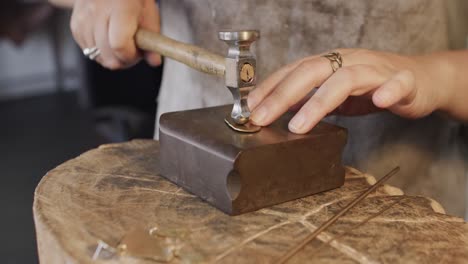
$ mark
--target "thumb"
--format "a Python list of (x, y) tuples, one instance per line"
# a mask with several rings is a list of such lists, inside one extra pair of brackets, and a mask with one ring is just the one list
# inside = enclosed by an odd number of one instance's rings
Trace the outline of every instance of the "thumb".
[[(160, 32), (160, 19), (159, 8), (155, 0), (145, 0), (143, 10), (142, 16), (140, 22), (141, 27), (153, 32)], [(159, 54), (152, 52), (145, 52), (144, 55), (145, 58), (148, 63), (153, 66), (159, 66), (161, 63), (161, 57)]]

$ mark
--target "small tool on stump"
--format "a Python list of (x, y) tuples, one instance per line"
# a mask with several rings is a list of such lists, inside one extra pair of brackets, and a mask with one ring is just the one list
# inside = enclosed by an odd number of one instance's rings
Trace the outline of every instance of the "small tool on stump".
[(341, 154), (347, 139), (347, 132), (344, 128), (321, 122), (307, 134), (300, 135), (289, 132), (287, 125), (291, 114), (284, 115), (268, 127), (259, 127), (249, 123), (250, 111), (247, 104), (247, 96), (256, 85), (256, 58), (250, 50), (251, 44), (259, 38), (259, 32), (254, 30), (218, 32), (219, 39), (226, 42), (229, 48), (226, 58), (196, 46), (179, 42), (156, 33), (140, 29), (136, 36), (137, 45), (143, 50), (152, 51), (185, 64), (200, 71), (225, 78), (225, 83), (233, 96), (233, 106), (223, 106), (168, 113), (163, 114), (160, 119), (161, 174), (168, 179), (228, 214), (235, 215), (244, 213), (339, 187), (344, 183), (344, 169), (341, 164)]

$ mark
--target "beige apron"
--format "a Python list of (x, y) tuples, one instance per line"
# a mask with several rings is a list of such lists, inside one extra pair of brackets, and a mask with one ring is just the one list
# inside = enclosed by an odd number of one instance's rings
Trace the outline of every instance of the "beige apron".
[[(365, 48), (390, 51), (406, 54), (419, 54), (448, 48), (447, 14), (444, 0), (400, 0), (396, 1), (380, 0), (336, 0), (332, 1), (310, 0), (280, 0), (276, 1), (258, 0), (163, 0), (161, 4), (162, 32), (170, 37), (199, 45), (222, 54), (226, 52), (227, 46), (217, 39), (217, 31), (223, 29), (260, 29), (261, 38), (256, 47), (260, 80), (284, 64), (302, 57), (338, 48)], [(462, 140), (459, 123), (434, 115), (418, 120), (406, 120), (387, 113), (381, 113), (360, 117), (329, 117), (327, 121), (349, 128), (349, 138), (344, 157), (344, 163), (379, 176), (399, 164), (403, 170), (392, 182), (411, 194), (427, 195), (441, 202), (448, 212), (463, 217), (465, 206), (465, 178), (467, 164), (462, 152)], [(231, 95), (224, 86), (222, 79), (202, 74), (166, 58), (161, 90), (158, 100), (158, 116), (164, 112), (220, 105), (231, 102)]]

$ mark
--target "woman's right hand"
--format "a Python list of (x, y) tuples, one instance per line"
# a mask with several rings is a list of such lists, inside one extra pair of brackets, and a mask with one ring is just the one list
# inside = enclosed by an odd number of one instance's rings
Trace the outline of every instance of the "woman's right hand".
[(143, 56), (151, 65), (156, 66), (161, 63), (161, 59), (160, 55), (153, 53), (144, 53), (137, 48), (134, 37), (139, 27), (144, 28), (154, 32), (160, 32), (159, 8), (154, 0), (76, 0), (74, 4), (72, 17), (70, 26), (74, 37), (81, 49), (97, 47), (101, 52), (95, 59), (106, 68), (114, 70), (129, 67), (138, 62)]

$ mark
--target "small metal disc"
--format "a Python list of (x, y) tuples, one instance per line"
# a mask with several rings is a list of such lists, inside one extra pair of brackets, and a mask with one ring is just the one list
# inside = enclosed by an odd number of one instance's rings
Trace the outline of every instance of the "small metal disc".
[(261, 126), (257, 126), (252, 124), (253, 123), (248, 122), (244, 124), (238, 124), (234, 121), (230, 115), (228, 115), (224, 120), (227, 125), (232, 129), (238, 132), (249, 133), (255, 133), (261, 130)]

